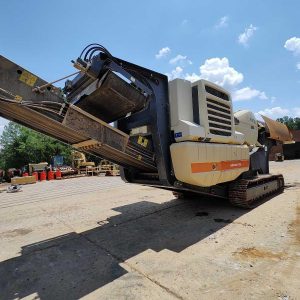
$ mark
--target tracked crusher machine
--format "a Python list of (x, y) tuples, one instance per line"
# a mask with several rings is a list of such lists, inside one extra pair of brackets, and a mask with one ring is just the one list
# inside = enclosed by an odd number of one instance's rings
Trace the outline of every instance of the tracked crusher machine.
[(121, 166), (121, 177), (126, 182), (145, 185), (171, 190), (179, 197), (207, 195), (227, 199), (234, 205), (242, 207), (251, 207), (256, 200), (282, 191), (284, 187), (283, 175), (269, 175), (268, 151), (276, 142), (290, 140), (288, 129), (284, 125), (266, 118), (264, 125), (258, 123), (251, 111), (239, 111), (234, 114), (230, 92), (204, 79), (192, 83), (182, 79), (176, 79), (169, 82), (167, 76), (122, 60), (113, 56), (100, 44), (91, 44), (84, 49), (81, 54), (73, 63), (78, 72), (72, 80), (66, 80), (63, 89), (58, 88), (0, 55), (0, 115), (69, 144), (76, 149), (107, 159)]

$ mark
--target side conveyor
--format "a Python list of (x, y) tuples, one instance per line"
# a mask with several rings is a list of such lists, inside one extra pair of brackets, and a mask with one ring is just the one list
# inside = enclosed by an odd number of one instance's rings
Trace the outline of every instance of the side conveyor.
[(75, 148), (109, 160), (122, 166), (129, 167), (133, 167), (145, 171), (155, 171), (154, 154), (141, 146), (129, 140), (130, 136), (87, 113), (75, 106), (70, 106), (67, 111), (62, 123), (34, 110), (15, 103), (8, 103), (0, 100), (0, 116), (16, 122), (57, 139), (71, 145)]

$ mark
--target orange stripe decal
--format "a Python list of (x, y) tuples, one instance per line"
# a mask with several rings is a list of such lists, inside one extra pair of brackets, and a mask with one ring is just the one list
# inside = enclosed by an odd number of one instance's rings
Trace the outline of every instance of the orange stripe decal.
[(229, 161), (212, 162), (198, 163), (192, 163), (191, 165), (191, 169), (192, 173), (208, 172), (215, 171), (224, 171), (234, 169), (245, 168), (249, 168), (249, 160), (233, 160)]

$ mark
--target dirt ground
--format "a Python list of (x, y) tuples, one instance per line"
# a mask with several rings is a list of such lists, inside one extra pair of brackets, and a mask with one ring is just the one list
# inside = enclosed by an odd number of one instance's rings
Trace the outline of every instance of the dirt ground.
[(16, 194), (0, 193), (0, 299), (24, 298), (29, 299), (252, 299), (300, 299), (300, 161), (271, 162), (271, 173), (284, 173), (287, 186), (284, 192), (250, 211), (234, 208), (224, 201), (211, 199), (175, 200), (171, 193), (163, 190), (123, 183), (120, 178), (94, 177), (45, 182), (24, 186), (23, 191)]

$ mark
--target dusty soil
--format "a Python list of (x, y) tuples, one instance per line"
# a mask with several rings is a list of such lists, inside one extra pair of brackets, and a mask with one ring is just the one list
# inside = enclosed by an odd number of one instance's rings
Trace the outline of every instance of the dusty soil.
[(0, 299), (26, 298), (31, 299), (205, 299), (300, 299), (300, 161), (271, 162), (271, 173), (284, 173), (287, 187), (284, 192), (252, 210), (234, 208), (224, 201), (212, 199), (175, 200), (170, 192), (152, 188), (123, 183), (119, 178), (91, 177), (39, 183), (22, 187), (24, 191), (14, 194), (0, 193)]

